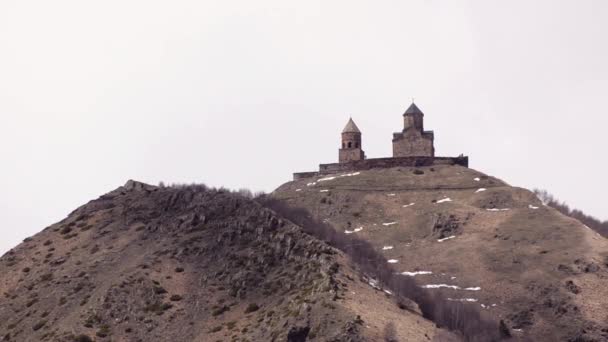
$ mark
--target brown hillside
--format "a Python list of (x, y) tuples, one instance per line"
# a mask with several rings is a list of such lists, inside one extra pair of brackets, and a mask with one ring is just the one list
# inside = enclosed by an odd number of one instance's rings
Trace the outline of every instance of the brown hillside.
[(251, 200), (222, 190), (211, 190), (201, 187), (159, 188), (131, 181), (125, 185), (79, 208), (62, 221), (45, 229), (0, 258), (0, 341), (304, 341), (305, 336), (309, 341), (382, 341), (386, 330), (400, 341), (427, 341), (447, 335), (415, 312), (399, 309), (388, 294), (364, 283), (341, 252), (306, 234), (298, 227)]
[(497, 179), (461, 166), (436, 166), (434, 167), (381, 169), (304, 179), (287, 183), (278, 188), (272, 195), (292, 206), (308, 209), (317, 219), (330, 223), (337, 231), (365, 239), (391, 259), (399, 272), (408, 272), (403, 277), (414, 276), (419, 284), (441, 293), (451, 300), (469, 301), (497, 319), (504, 319), (517, 336), (537, 341), (608, 341), (608, 265), (608, 241), (577, 221), (559, 214), (556, 210), (543, 206), (534, 194), (524, 189), (512, 187)]

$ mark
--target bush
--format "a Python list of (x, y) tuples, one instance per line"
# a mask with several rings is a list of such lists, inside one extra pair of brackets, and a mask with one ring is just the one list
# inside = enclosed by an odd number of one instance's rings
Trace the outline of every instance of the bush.
[(73, 340), (75, 342), (93, 342), (93, 339), (87, 335), (81, 334), (82, 335), (75, 336)]
[(155, 286), (154, 288), (154, 292), (157, 294), (165, 294), (168, 292), (161, 286)]
[(416, 169), (412, 172), (416, 175), (420, 175), (424, 174), (424, 171), (423, 171), (419, 169)]
[(96, 332), (96, 336), (101, 337), (105, 337), (109, 336), (110, 332), (110, 329), (108, 325), (102, 325), (98, 331)]
[(171, 301), (180, 301), (182, 300), (182, 296), (180, 295), (172, 295), (170, 298)]
[(46, 325), (47, 321), (45, 320), (41, 320), (43, 321), (40, 321), (34, 325), (32, 329), (35, 331), (37, 331), (39, 330)]
[(52, 273), (49, 273), (42, 275), (40, 279), (41, 281), (46, 282), (46, 281), (50, 281), (54, 278), (53, 277)]
[(173, 306), (172, 304), (159, 302), (155, 302), (155, 303), (149, 305), (144, 308), (144, 311), (149, 312), (153, 312), (157, 314), (157, 315), (161, 315), (166, 311), (172, 308)]
[(217, 308), (211, 312), (213, 316), (218, 316), (224, 313), (225, 312), (230, 310), (230, 308), (229, 307), (224, 305), (224, 306)]
[(580, 210), (570, 208), (570, 206), (564, 202), (560, 201), (547, 191), (546, 190), (534, 189), (534, 192), (541, 201), (544, 204), (555, 209), (564, 215), (568, 216), (577, 220), (606, 238), (608, 238), (608, 221), (603, 222), (592, 216), (586, 214)]
[(250, 303), (245, 310), (246, 315), (248, 313), (254, 312), (258, 310), (259, 310), (259, 306), (255, 303)]
[(215, 327), (210, 329), (209, 332), (209, 333), (213, 333), (221, 331), (223, 327), (221, 326), (217, 326)]

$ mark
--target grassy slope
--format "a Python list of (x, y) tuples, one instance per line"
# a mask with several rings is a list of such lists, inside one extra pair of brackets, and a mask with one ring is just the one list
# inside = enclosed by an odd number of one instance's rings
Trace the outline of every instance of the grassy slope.
[[(467, 168), (456, 166), (418, 168), (425, 174), (415, 174), (413, 168), (381, 169), (361, 172), (356, 175), (318, 181), (321, 177), (285, 183), (272, 194), (294, 206), (308, 208), (317, 218), (328, 221), (339, 231), (363, 229), (355, 234), (371, 242), (379, 249), (389, 245), (395, 248), (385, 251), (387, 258), (399, 260), (398, 268), (403, 271), (430, 271), (434, 274), (416, 276), (420, 284), (447, 284), (462, 287), (481, 287), (480, 291), (440, 289), (453, 299), (474, 298), (496, 317), (503, 318), (514, 328), (523, 330), (516, 333), (540, 340), (597, 339), (608, 338), (608, 330), (602, 331), (607, 312), (605, 308), (608, 303), (607, 268), (608, 242), (578, 222), (542, 205), (535, 195), (524, 189), (512, 187), (497, 179)], [(457, 237), (441, 242), (437, 239), (453, 235)], [(434, 203), (449, 197), (452, 202)], [(492, 208), (509, 209), (504, 211), (487, 211)]]

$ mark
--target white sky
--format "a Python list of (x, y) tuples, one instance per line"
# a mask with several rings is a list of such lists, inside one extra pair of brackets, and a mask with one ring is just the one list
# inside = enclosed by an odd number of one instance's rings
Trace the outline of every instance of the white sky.
[(61, 219), (78, 206), (133, 179), (151, 183), (194, 182), (270, 191), (289, 179), (294, 171), (314, 171), (319, 163), (336, 161), (340, 131), (351, 114), (362, 131), (367, 157), (390, 156), (392, 132), (402, 129), (402, 114), (413, 96), (426, 115), (425, 128), (435, 130), (437, 155), (469, 154), (472, 167), (518, 186), (545, 188), (570, 204), (603, 219), (608, 219), (606, 200), (608, 160), (604, 135), (608, 122), (608, 1), (596, 0), (362, 1), (128, 1), (2, 0), (0, 8), (0, 254), (32, 234)]

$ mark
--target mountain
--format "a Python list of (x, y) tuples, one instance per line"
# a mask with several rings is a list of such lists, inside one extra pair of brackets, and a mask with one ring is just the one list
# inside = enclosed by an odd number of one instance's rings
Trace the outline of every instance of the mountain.
[(270, 194), (255, 198), (226, 190), (194, 186), (158, 187), (132, 181), (76, 209), (68, 217), (29, 238), (0, 258), (0, 341), (285, 341), (292, 342), (315, 341), (349, 342), (368, 341), (607, 341), (606, 306), (608, 302), (608, 242), (579, 222), (546, 206), (531, 192), (461, 166), (378, 169), (310, 178), (286, 183)]
[(341, 233), (366, 241), (385, 256), (404, 277), (414, 278), (419, 286), (442, 295), (447, 301), (459, 301), (475, 306), (498, 321), (502, 319), (515, 337), (537, 341), (608, 341), (607, 309), (608, 303), (608, 241), (581, 223), (546, 206), (530, 191), (510, 186), (501, 180), (462, 166), (435, 166), (431, 167), (379, 169), (302, 179), (284, 184), (272, 193), (273, 197), (292, 208), (301, 208)]
[(77, 209), (62, 221), (29, 238), (0, 258), (0, 340), (7, 341), (346, 341), (428, 341), (456, 337), (423, 317), (415, 303), (401, 301), (401, 309), (395, 302), (395, 296), (363, 275), (343, 252), (307, 233), (300, 227), (254, 200), (225, 190), (209, 189), (203, 186), (158, 187), (131, 181)]

